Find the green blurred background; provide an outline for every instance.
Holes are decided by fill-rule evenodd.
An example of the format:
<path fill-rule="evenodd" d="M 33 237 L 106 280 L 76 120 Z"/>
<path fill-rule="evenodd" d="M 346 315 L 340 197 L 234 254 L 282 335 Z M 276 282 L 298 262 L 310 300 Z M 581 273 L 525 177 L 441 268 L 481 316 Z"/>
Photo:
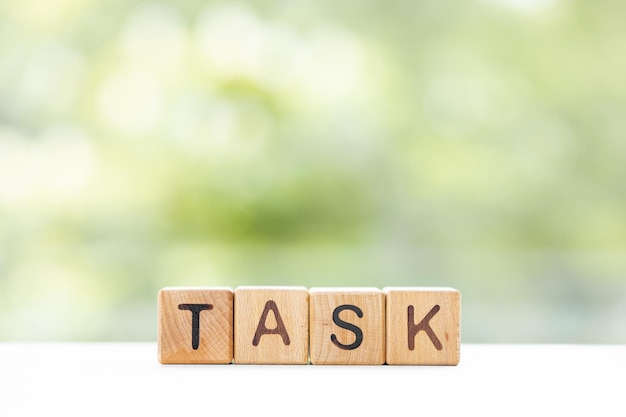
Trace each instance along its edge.
<path fill-rule="evenodd" d="M 452 286 L 463 292 L 462 342 L 626 343 L 626 1 L 545 0 L 413 1 L 260 0 L 250 1 L 21 0 L 0 2 L 0 340 L 45 340 L 150 341 L 156 339 L 156 294 L 163 286 L 228 285 L 380 286 Z"/>

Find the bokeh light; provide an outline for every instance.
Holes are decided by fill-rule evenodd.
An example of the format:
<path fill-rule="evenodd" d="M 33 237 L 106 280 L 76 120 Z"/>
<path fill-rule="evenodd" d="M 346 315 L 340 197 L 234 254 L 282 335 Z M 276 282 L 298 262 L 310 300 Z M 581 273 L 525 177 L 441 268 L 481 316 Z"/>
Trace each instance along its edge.
<path fill-rule="evenodd" d="M 617 1 L 489 0 L 475 2 L 263 1 L 126 1 L 26 0 L 0 3 L 0 340 L 154 340 L 156 336 L 156 293 L 161 287 L 178 285 L 453 286 L 463 292 L 463 342 L 625 343 L 626 337 L 626 184 L 623 175 L 626 152 L 625 5 Z"/>

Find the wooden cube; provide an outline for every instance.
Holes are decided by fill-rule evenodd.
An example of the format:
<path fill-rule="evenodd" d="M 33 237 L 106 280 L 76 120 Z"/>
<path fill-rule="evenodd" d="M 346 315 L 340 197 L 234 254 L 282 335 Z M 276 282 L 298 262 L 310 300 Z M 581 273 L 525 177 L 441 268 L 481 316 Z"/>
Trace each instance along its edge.
<path fill-rule="evenodd" d="M 458 365 L 460 358 L 460 292 L 452 288 L 424 287 L 386 287 L 382 289 L 386 295 L 386 322 L 387 326 L 386 341 L 386 363 L 392 365 Z"/>
<path fill-rule="evenodd" d="M 308 327 L 309 293 L 305 287 L 260 287 L 247 286 L 235 288 L 235 322 L 234 326 L 235 334 L 235 364 L 308 364 L 308 347 L 309 331 Z"/>
<path fill-rule="evenodd" d="M 312 364 L 343 364 L 366 365 L 383 365 L 385 358 L 385 297 L 383 292 L 376 288 L 310 288 L 310 359 Z"/>
<path fill-rule="evenodd" d="M 231 363 L 233 359 L 233 292 L 231 288 L 223 287 L 169 287 L 161 290 L 158 294 L 157 300 L 158 306 L 158 326 L 157 330 L 158 360 L 164 364 L 222 364 Z"/>

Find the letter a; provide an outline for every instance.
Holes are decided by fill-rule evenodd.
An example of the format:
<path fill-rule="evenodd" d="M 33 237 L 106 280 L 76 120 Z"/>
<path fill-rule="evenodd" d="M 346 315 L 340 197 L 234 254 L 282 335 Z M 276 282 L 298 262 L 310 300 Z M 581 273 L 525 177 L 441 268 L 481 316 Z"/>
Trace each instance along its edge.
<path fill-rule="evenodd" d="M 273 300 L 268 300 L 266 303 L 252 342 L 253 346 L 258 346 L 261 336 L 265 334 L 280 334 L 285 345 L 290 345 L 290 340 L 286 328 L 276 304 Z M 268 329 L 265 324 L 270 310 L 273 312 L 277 324 L 275 329 Z"/>
<path fill-rule="evenodd" d="M 437 350 L 442 350 L 443 346 L 433 330 L 430 326 L 429 322 L 440 309 L 440 305 L 435 305 L 425 317 L 421 320 L 419 324 L 415 325 L 414 316 L 414 306 L 409 304 L 408 309 L 408 347 L 411 351 L 415 349 L 415 337 L 418 332 L 423 331 L 427 334 Z"/>

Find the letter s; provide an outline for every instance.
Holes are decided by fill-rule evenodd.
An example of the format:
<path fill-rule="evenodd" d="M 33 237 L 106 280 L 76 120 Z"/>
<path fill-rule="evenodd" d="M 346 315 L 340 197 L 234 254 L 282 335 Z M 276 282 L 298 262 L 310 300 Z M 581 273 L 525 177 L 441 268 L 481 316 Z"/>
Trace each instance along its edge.
<path fill-rule="evenodd" d="M 360 318 L 364 317 L 361 309 L 354 305 L 343 304 L 335 308 L 333 312 L 333 322 L 338 326 L 354 333 L 356 338 L 352 344 L 347 345 L 339 342 L 335 334 L 331 334 L 331 340 L 338 348 L 345 350 L 353 350 L 359 347 L 363 340 L 363 332 L 358 326 L 344 321 L 339 317 L 339 313 L 345 310 L 352 310 Z"/>

